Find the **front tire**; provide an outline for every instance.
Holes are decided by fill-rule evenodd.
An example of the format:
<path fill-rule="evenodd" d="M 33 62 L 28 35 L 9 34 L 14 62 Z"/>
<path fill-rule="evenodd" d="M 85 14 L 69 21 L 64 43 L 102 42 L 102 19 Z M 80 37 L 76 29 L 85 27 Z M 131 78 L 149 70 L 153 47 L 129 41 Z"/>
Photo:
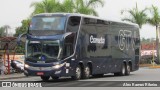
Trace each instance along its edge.
<path fill-rule="evenodd" d="M 51 76 L 41 76 L 41 79 L 44 81 L 48 81 L 50 77 Z"/>
<path fill-rule="evenodd" d="M 75 76 L 72 76 L 72 79 L 77 80 L 81 79 L 82 75 L 82 70 L 80 66 L 77 66 L 75 72 Z"/>

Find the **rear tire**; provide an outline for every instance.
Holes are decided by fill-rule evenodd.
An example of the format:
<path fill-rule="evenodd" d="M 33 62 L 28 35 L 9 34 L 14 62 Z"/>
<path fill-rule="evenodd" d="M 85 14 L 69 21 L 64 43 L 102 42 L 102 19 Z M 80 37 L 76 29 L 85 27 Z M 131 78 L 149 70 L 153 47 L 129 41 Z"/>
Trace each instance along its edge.
<path fill-rule="evenodd" d="M 50 77 L 51 76 L 41 76 L 41 79 L 44 81 L 48 81 Z"/>
<path fill-rule="evenodd" d="M 126 66 L 123 62 L 122 68 L 121 66 L 121 71 L 117 73 L 114 73 L 115 76 L 122 76 L 126 75 Z"/>
<path fill-rule="evenodd" d="M 91 70 L 89 66 L 86 66 L 84 69 L 82 78 L 84 79 L 88 79 L 90 76 Z"/>
<path fill-rule="evenodd" d="M 82 75 L 82 70 L 80 66 L 77 66 L 75 72 L 75 76 L 72 76 L 72 79 L 77 80 L 81 79 Z"/>
<path fill-rule="evenodd" d="M 127 64 L 126 69 L 125 75 L 130 75 L 131 68 L 129 64 L 128 66 Z"/>
<path fill-rule="evenodd" d="M 120 75 L 123 76 L 126 74 L 126 66 L 127 65 L 123 64 L 121 70 Z"/>

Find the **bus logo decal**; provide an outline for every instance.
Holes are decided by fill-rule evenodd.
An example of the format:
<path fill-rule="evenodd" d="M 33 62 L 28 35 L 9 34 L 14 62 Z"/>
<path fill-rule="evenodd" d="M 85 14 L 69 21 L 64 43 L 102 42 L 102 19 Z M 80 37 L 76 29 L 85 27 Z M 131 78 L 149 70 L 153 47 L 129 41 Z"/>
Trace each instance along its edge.
<path fill-rule="evenodd" d="M 103 44 L 105 43 L 105 39 L 101 37 L 102 38 L 96 38 L 92 36 L 94 35 L 91 35 L 90 38 L 90 43 L 94 43 Z"/>
<path fill-rule="evenodd" d="M 134 51 L 134 45 L 135 47 L 134 43 L 135 44 L 134 38 L 135 36 L 136 35 L 132 36 L 132 32 L 128 30 L 120 30 L 119 32 L 118 41 L 118 45 L 120 50 L 129 50 L 131 47 Z M 135 34 L 135 33 L 134 32 L 134 34 Z"/>

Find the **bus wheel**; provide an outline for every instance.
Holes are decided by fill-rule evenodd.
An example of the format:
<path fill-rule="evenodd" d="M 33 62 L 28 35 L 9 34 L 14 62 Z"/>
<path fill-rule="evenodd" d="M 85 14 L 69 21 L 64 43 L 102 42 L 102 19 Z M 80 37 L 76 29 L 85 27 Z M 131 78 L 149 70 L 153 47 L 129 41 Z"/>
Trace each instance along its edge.
<path fill-rule="evenodd" d="M 123 76 L 126 74 L 126 68 L 125 64 L 123 64 L 121 70 L 120 75 Z"/>
<path fill-rule="evenodd" d="M 91 69 L 90 70 L 89 66 L 86 66 L 84 70 L 83 77 L 84 79 L 88 79 L 90 77 Z"/>
<path fill-rule="evenodd" d="M 126 68 L 124 63 L 121 68 L 121 71 L 119 72 L 114 73 L 115 76 L 124 76 L 126 73 Z"/>
<path fill-rule="evenodd" d="M 126 69 L 125 75 L 129 75 L 131 70 L 130 65 L 128 65 L 127 64 Z"/>
<path fill-rule="evenodd" d="M 79 66 L 76 67 L 75 76 L 72 76 L 72 79 L 78 80 L 81 79 L 82 74 L 81 76 L 82 72 L 81 67 Z"/>
<path fill-rule="evenodd" d="M 44 81 L 48 81 L 50 77 L 51 76 L 41 76 L 41 79 Z"/>
<path fill-rule="evenodd" d="M 60 78 L 55 76 L 54 76 L 50 76 L 53 78 L 51 79 L 57 80 Z"/>

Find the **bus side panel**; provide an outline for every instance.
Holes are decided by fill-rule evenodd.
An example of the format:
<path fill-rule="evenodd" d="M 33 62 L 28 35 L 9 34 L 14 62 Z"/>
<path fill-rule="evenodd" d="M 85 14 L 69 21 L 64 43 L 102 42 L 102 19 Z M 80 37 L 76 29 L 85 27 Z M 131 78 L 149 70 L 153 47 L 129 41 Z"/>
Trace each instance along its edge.
<path fill-rule="evenodd" d="M 120 60 L 119 64 L 118 62 L 116 62 L 120 65 L 122 65 L 123 62 L 126 62 L 126 64 L 130 64 L 132 69 L 132 71 L 134 71 L 138 69 L 139 67 L 139 56 L 140 44 L 139 33 L 138 28 L 130 25 L 120 24 L 116 23 L 112 23 L 111 28 L 110 26 L 111 38 L 111 43 L 112 43 L 111 45 L 112 49 L 111 54 L 112 52 L 112 59 L 115 60 Z"/>
<path fill-rule="evenodd" d="M 88 63 L 90 60 L 92 63 L 92 74 L 103 74 L 112 72 L 112 73 L 116 72 L 120 72 L 123 62 L 126 62 L 126 64 L 131 63 L 131 68 L 132 66 L 133 71 L 138 69 L 138 65 L 139 59 L 138 60 L 139 54 L 138 49 L 139 51 L 139 45 L 137 42 L 137 41 L 139 38 L 139 33 L 137 29 L 138 28 L 133 27 L 133 26 L 120 23 L 118 23 L 112 22 L 111 24 L 107 24 L 95 23 L 98 22 L 94 19 L 91 19 L 87 18 L 87 23 L 85 23 L 85 18 L 82 20 L 84 20 L 82 24 L 79 37 L 80 43 L 80 57 L 83 62 L 83 59 L 85 63 Z M 102 41 L 102 42 L 94 42 L 94 39 Z M 103 41 L 104 39 L 105 41 L 104 43 Z M 135 60 L 137 57 L 137 61 Z"/>
<path fill-rule="evenodd" d="M 84 18 L 83 21 L 80 33 L 80 37 L 79 37 L 81 42 L 83 42 L 79 45 L 81 45 L 81 58 L 83 58 L 87 64 L 88 61 L 91 61 L 92 63 L 92 74 L 102 74 L 110 72 L 113 62 L 112 64 L 110 42 L 108 41 L 110 37 L 108 30 L 107 25 L 99 24 L 101 23 L 97 24 L 96 22 L 98 22 L 94 19 Z M 97 39 L 100 41 L 95 41 L 95 39 Z M 88 21 L 85 21 L 86 20 Z"/>

